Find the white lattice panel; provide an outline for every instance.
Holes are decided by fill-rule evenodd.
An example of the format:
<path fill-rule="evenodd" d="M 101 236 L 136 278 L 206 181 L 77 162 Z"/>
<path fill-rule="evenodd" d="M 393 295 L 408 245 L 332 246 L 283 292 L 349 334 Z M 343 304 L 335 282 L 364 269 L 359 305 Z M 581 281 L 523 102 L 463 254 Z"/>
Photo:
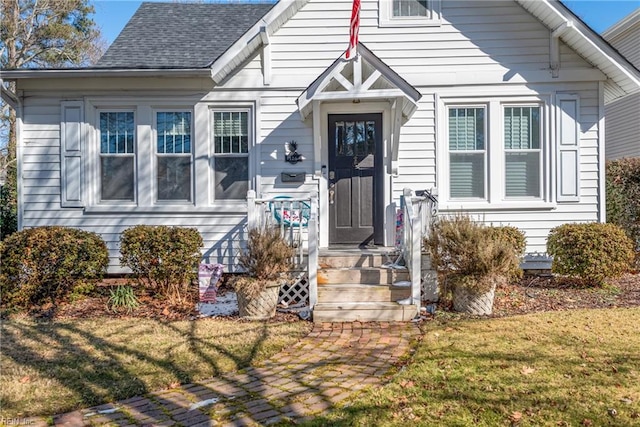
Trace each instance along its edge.
<path fill-rule="evenodd" d="M 309 304 L 309 287 L 306 272 L 300 274 L 295 281 L 290 284 L 282 286 L 280 291 L 279 302 L 282 305 L 286 307 L 297 306 L 295 307 L 308 306 Z"/>

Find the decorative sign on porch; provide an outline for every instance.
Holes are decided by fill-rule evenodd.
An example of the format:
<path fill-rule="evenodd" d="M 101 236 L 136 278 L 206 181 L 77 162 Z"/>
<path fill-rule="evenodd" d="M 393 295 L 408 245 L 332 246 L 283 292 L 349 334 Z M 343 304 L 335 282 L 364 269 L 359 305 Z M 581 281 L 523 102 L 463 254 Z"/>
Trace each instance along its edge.
<path fill-rule="evenodd" d="M 198 278 L 199 284 L 199 298 L 201 303 L 215 303 L 217 294 L 217 284 L 222 275 L 224 267 L 222 264 L 211 264 L 201 263 L 199 266 Z"/>
<path fill-rule="evenodd" d="M 307 227 L 310 215 L 310 206 L 308 203 L 300 201 L 286 201 L 291 198 L 288 196 L 276 196 L 277 201 L 271 202 L 269 203 L 270 207 L 269 208 L 273 213 L 274 219 L 279 223 L 283 223 L 288 226 L 300 226 Z"/>

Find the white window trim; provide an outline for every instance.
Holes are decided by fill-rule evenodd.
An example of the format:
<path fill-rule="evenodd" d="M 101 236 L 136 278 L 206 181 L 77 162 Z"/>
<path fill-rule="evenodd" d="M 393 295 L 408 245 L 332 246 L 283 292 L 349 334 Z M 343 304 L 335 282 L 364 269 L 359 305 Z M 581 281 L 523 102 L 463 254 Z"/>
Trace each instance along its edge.
<path fill-rule="evenodd" d="M 256 130 L 255 118 L 257 114 L 254 105 L 244 103 L 242 104 L 217 104 L 209 106 L 208 111 L 208 123 L 209 123 L 207 136 L 209 151 L 209 175 L 210 183 L 209 196 L 212 205 L 246 205 L 246 197 L 243 199 L 215 199 L 215 159 L 218 157 L 246 157 L 248 165 L 248 189 L 250 190 L 254 187 L 252 177 L 255 177 L 255 168 L 251 160 L 252 156 L 251 154 L 256 144 Z M 248 140 L 247 153 L 216 153 L 213 137 L 214 127 L 214 121 L 213 117 L 216 112 L 247 112 Z"/>
<path fill-rule="evenodd" d="M 136 106 L 133 105 L 129 106 L 120 106 L 111 108 L 107 107 L 100 107 L 95 110 L 95 122 L 96 136 L 95 145 L 96 155 L 92 157 L 96 158 L 95 168 L 95 178 L 92 183 L 94 198 L 98 205 L 134 206 L 138 205 L 138 175 L 139 147 L 138 142 L 139 138 L 138 121 L 138 114 Z M 122 200 L 102 200 L 102 179 L 101 172 L 103 153 L 101 153 L 101 140 L 100 117 L 100 113 L 110 113 L 112 112 L 132 112 L 134 116 L 134 153 L 125 155 L 121 154 L 117 156 L 128 157 L 133 157 L 133 179 L 134 183 L 133 187 L 134 197 L 132 201 Z"/>
<path fill-rule="evenodd" d="M 481 97 L 467 98 L 438 96 L 438 108 L 437 134 L 441 143 L 437 144 L 437 175 L 440 198 L 440 207 L 442 211 L 478 211 L 526 209 L 552 209 L 557 206 L 552 198 L 551 157 L 556 145 L 552 136 L 552 124 L 550 117 L 552 106 L 550 96 L 519 96 Z M 486 138 L 485 142 L 486 158 L 486 199 L 454 199 L 450 198 L 449 176 L 448 111 L 450 107 L 476 107 L 486 105 L 485 115 Z M 504 106 L 541 106 L 541 180 L 541 198 L 506 198 L 505 172 L 504 125 Z"/>
<path fill-rule="evenodd" d="M 421 17 L 417 16 L 411 17 L 394 17 L 392 9 L 392 0 L 378 0 L 379 6 L 379 27 L 405 27 L 428 26 L 441 26 L 441 0 L 429 0 L 429 9 L 432 15 Z"/>
<path fill-rule="evenodd" d="M 170 108 L 162 107 L 164 108 L 153 108 L 152 121 L 151 144 L 153 156 L 153 166 L 152 187 L 154 204 L 161 206 L 172 205 L 178 205 L 193 206 L 195 203 L 195 167 L 194 162 L 195 140 L 194 113 L 193 108 L 186 108 L 182 107 Z M 190 189 L 190 200 L 159 200 L 158 194 L 159 190 L 157 185 L 158 163 L 158 158 L 163 156 L 172 157 L 190 157 L 191 178 Z M 191 152 L 175 154 L 169 153 L 157 153 L 157 113 L 163 112 L 176 112 L 180 113 L 185 112 L 191 113 L 191 122 L 190 126 L 191 132 Z"/>

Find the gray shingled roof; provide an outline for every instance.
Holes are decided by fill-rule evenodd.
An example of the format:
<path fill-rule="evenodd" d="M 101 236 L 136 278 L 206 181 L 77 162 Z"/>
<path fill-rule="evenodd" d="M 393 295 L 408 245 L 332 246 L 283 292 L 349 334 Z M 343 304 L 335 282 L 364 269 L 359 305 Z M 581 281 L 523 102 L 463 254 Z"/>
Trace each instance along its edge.
<path fill-rule="evenodd" d="M 96 65 L 96 68 L 201 68 L 209 66 L 249 29 L 255 24 L 273 7 L 275 3 L 209 3 L 205 4 L 181 3 L 143 3 L 116 39 Z"/>

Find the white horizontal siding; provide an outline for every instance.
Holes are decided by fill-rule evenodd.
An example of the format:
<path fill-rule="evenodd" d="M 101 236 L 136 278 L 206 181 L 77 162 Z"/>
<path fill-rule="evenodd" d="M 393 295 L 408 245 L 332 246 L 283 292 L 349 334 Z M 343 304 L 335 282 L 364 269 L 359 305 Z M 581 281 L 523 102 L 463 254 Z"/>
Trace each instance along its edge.
<path fill-rule="evenodd" d="M 615 159 L 625 157 L 635 157 L 640 156 L 640 95 L 636 94 L 611 103 L 606 106 L 606 123 L 605 127 L 606 137 L 606 159 Z"/>
<path fill-rule="evenodd" d="M 84 80 L 75 87 L 69 82 L 47 85 L 48 98 L 25 97 L 23 136 L 23 226 L 60 225 L 79 227 L 101 234 L 110 248 L 112 272 L 118 271 L 118 243 L 120 234 L 125 228 L 139 224 L 189 226 L 198 228 L 205 241 L 205 253 L 210 261 L 234 263 L 246 218 L 242 211 L 231 214 L 148 214 L 84 213 L 82 209 L 61 209 L 60 204 L 60 100 L 87 95 L 118 100 L 118 95 L 128 100 L 182 96 L 205 101 L 210 105 L 255 101 L 258 126 L 252 166 L 256 174 L 256 189 L 260 195 L 303 195 L 319 187 L 313 176 L 313 120 L 302 121 L 295 102 L 300 93 L 343 53 L 347 46 L 351 2 L 334 0 L 312 0 L 270 38 L 273 78 L 295 76 L 295 87 L 265 87 L 262 83 L 262 66 L 259 52 L 218 88 L 211 89 L 211 81 L 200 79 L 130 79 Z M 444 139 L 437 132 L 436 97 L 441 95 L 489 97 L 512 94 L 550 96 L 559 91 L 579 94 L 581 107 L 580 176 L 581 203 L 558 204 L 552 210 L 488 210 L 480 213 L 486 222 L 516 225 L 527 233 L 530 251 L 542 251 L 550 228 L 571 221 L 594 221 L 598 219 L 598 137 L 599 103 L 596 82 L 576 83 L 556 83 L 550 74 L 538 73 L 549 69 L 549 31 L 514 2 L 478 1 L 443 1 L 442 26 L 400 28 L 378 27 L 378 0 L 363 0 L 360 40 L 387 64 L 412 84 L 412 76 L 435 72 L 466 72 L 468 76 L 487 71 L 499 74 L 537 72 L 540 79 L 526 84 L 505 82 L 507 78 L 485 85 L 459 79 L 446 86 L 414 84 L 423 96 L 413 117 L 402 127 L 398 163 L 400 175 L 391 181 L 392 199 L 397 203 L 404 187 L 426 189 L 436 186 L 436 148 Z M 576 69 L 590 70 L 591 66 L 562 43 L 561 48 L 561 78 Z M 301 163 L 290 165 L 284 161 L 286 141 L 298 142 L 298 152 L 305 158 Z M 282 183 L 281 172 L 306 172 L 305 183 Z M 26 82 L 34 88 L 43 82 Z"/>
<path fill-rule="evenodd" d="M 613 159 L 640 156 L 640 94 L 635 94 L 610 103 L 606 107 L 606 124 L 605 128 L 606 138 L 606 159 Z M 616 49 L 638 68 L 640 68 L 640 20 L 636 19 L 634 24 L 613 38 L 608 40 Z"/>

